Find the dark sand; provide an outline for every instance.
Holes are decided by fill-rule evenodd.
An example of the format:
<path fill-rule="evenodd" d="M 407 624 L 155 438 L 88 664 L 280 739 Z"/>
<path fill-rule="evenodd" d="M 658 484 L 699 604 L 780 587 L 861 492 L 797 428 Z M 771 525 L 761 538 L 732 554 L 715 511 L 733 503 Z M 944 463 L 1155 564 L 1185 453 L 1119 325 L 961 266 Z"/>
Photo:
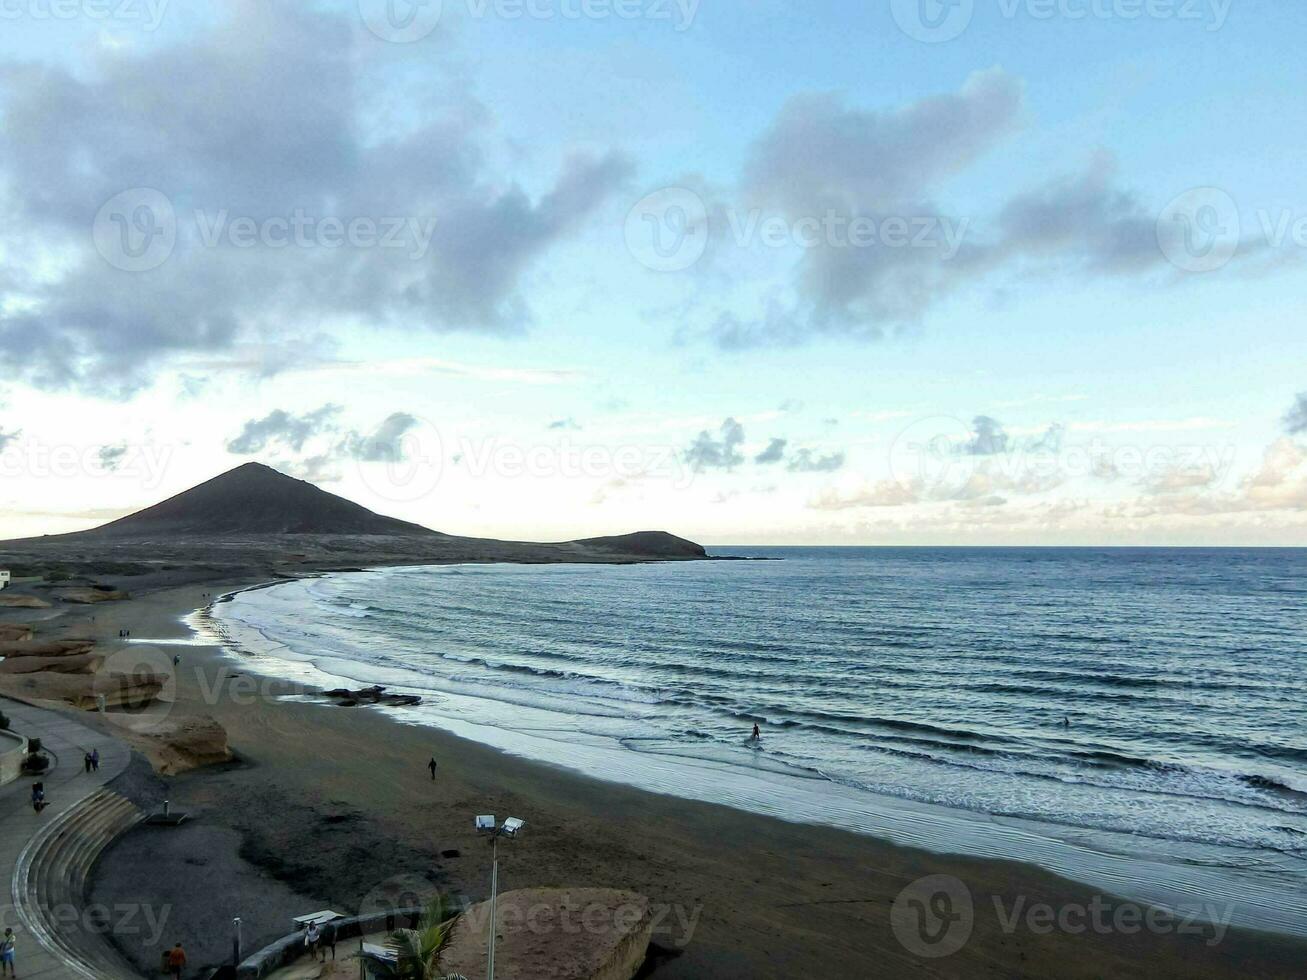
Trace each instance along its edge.
<path fill-rule="evenodd" d="M 107 904 L 145 902 L 168 913 L 163 945 L 183 938 L 195 964 L 216 964 L 230 953 L 231 916 L 243 916 L 246 952 L 288 931 L 290 914 L 330 907 L 346 914 L 372 905 L 393 886 L 431 883 L 475 900 L 486 897 L 490 848 L 471 831 L 474 813 L 518 814 L 530 821 L 526 837 L 501 847 L 501 888 L 578 885 L 628 888 L 642 892 L 666 912 L 655 938 L 677 954 L 661 961 L 652 975 L 659 978 L 864 977 L 1302 977 L 1307 975 L 1307 943 L 1292 938 L 1232 929 L 1213 945 L 1210 927 L 1195 935 L 1144 930 L 1004 932 L 993 901 L 1090 905 L 1097 893 L 1028 865 L 928 853 L 837 830 L 796 824 L 606 783 L 510 756 L 439 731 L 400 724 L 372 710 L 277 700 L 290 687 L 256 682 L 215 648 L 174 648 L 182 656 L 173 718 L 208 712 L 226 725 L 239 763 L 168 778 L 161 789 L 194 819 L 178 831 L 141 828 L 114 845 L 99 866 L 91 898 Z M 957 876 L 975 896 L 974 932 L 962 949 L 944 958 L 918 958 L 904 948 L 889 925 L 892 901 L 908 882 L 933 873 Z M 123 624 L 138 638 L 188 635 L 178 618 L 237 582 L 162 590 L 141 598 L 70 613 L 42 632 L 94 632 L 111 648 Z M 158 947 L 130 935 L 119 943 L 145 967 L 157 964 Z M 424 766 L 433 754 L 441 765 L 434 783 Z"/>

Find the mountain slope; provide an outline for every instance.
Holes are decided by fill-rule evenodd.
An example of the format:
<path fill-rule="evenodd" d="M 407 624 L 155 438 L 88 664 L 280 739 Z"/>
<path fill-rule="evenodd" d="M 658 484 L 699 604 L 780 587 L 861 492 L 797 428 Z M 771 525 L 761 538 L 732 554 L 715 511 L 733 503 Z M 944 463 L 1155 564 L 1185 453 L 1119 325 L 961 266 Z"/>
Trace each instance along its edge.
<path fill-rule="evenodd" d="M 202 537 L 295 534 L 364 535 L 439 535 L 419 525 L 379 515 L 355 503 L 259 463 L 247 463 L 155 505 L 81 534 L 86 537 L 157 537 L 163 535 Z"/>

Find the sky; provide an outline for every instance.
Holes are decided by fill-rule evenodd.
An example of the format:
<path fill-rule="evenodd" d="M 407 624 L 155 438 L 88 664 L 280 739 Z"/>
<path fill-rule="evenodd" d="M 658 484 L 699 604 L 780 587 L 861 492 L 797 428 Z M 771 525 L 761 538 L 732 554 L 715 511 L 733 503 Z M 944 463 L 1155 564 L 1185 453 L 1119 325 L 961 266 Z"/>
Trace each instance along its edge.
<path fill-rule="evenodd" d="M 316 3 L 156 0 L 2 0 L 0 39 L 0 538 L 77 530 L 120 516 L 254 459 L 383 512 L 449 532 L 544 541 L 659 527 L 710 544 L 1307 545 L 1307 170 L 1307 68 L 1298 50 L 1307 7 L 1264 0 L 808 0 L 354 0 Z"/>

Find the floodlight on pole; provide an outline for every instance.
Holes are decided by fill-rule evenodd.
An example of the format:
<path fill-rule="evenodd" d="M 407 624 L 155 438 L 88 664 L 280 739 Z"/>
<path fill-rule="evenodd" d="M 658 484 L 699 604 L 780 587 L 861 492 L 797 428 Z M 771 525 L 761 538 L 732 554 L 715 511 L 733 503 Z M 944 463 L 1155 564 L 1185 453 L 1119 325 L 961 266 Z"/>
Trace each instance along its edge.
<path fill-rule="evenodd" d="M 474 822 L 476 830 L 479 835 L 490 837 L 492 842 L 492 874 L 489 917 L 489 933 L 487 951 L 487 980 L 494 980 L 495 966 L 496 926 L 498 879 L 497 843 L 500 837 L 515 838 L 521 834 L 526 823 L 522 818 L 510 817 L 505 819 L 502 825 L 498 825 L 494 815 L 477 815 Z"/>

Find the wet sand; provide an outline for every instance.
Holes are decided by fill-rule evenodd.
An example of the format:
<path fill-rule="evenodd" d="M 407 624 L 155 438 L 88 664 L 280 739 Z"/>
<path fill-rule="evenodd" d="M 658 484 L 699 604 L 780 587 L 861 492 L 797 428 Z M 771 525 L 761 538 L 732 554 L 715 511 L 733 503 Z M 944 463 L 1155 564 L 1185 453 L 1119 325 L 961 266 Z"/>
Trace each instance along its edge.
<path fill-rule="evenodd" d="M 170 721 L 207 712 L 226 725 L 238 763 L 168 778 L 161 791 L 195 818 L 178 832 L 142 827 L 114 846 L 99 867 L 91 897 L 105 903 L 140 901 L 168 909 L 167 942 L 185 938 L 194 964 L 220 962 L 230 949 L 230 917 L 243 916 L 246 952 L 285 933 L 292 913 L 330 907 L 348 914 L 410 884 L 428 884 L 477 901 L 487 896 L 490 850 L 471 830 L 474 813 L 523 816 L 527 835 L 501 848 L 500 887 L 615 886 L 644 892 L 662 912 L 655 942 L 668 951 L 651 975 L 661 978 L 858 977 L 1302 977 L 1307 960 L 1307 941 L 1250 931 L 1141 918 L 1144 910 L 1030 866 L 901 848 L 867 836 L 797 824 L 607 783 L 509 755 L 439 731 L 402 724 L 368 708 L 344 708 L 284 699 L 294 688 L 252 676 L 215 647 L 163 647 L 182 656 Z M 62 617 L 60 632 L 94 633 L 112 648 L 118 628 L 129 627 L 135 639 L 189 636 L 179 618 L 240 581 L 165 590 Z M 917 880 L 935 874 L 957 879 L 964 889 L 957 902 L 924 906 L 959 919 L 927 917 L 923 936 L 908 895 L 898 905 L 907 929 L 891 925 L 896 895 Z M 143 964 L 157 964 L 157 952 L 138 939 L 122 942 Z M 950 956 L 931 956 L 960 942 L 970 922 L 970 934 Z M 432 755 L 440 762 L 435 782 L 425 767 Z"/>

